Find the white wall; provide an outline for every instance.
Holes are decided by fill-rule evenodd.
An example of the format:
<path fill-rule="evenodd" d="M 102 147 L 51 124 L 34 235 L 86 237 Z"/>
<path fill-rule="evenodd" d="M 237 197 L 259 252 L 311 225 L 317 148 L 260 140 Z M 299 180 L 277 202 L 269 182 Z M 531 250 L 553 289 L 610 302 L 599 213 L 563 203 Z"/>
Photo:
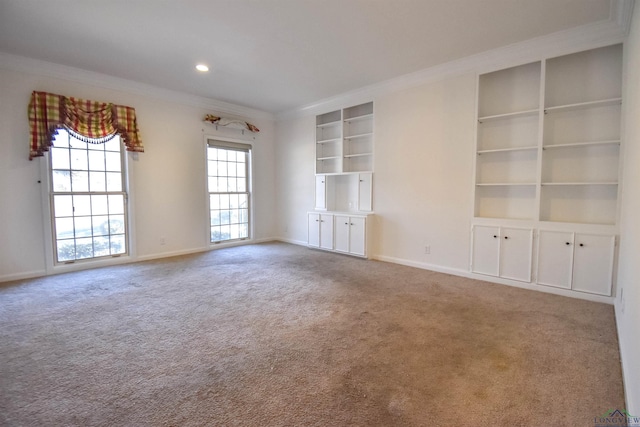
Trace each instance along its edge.
<path fill-rule="evenodd" d="M 474 142 L 475 74 L 467 74 L 383 96 L 375 100 L 375 122 L 374 209 L 376 213 L 375 256 L 384 259 L 422 263 L 457 270 L 468 270 L 469 244 Z M 425 245 L 430 245 L 431 255 L 425 255 Z"/>
<path fill-rule="evenodd" d="M 623 366 L 628 411 L 634 415 L 640 415 L 640 264 L 639 260 L 640 250 L 640 166 L 640 7 L 636 5 L 633 15 L 632 25 L 625 47 L 625 78 L 624 109 L 625 137 L 621 223 L 618 280 L 618 297 L 616 301 L 616 314 Z"/>
<path fill-rule="evenodd" d="M 2 96 L 0 107 L 0 227 L 0 281 L 43 274 L 45 270 L 45 251 L 51 250 L 45 243 L 43 228 L 43 208 L 40 185 L 40 164 L 44 159 L 28 160 L 28 139 L 27 107 L 32 90 L 38 90 L 132 106 L 136 111 L 145 153 L 140 153 L 137 160 L 132 160 L 132 186 L 130 190 L 133 209 L 133 227 L 137 257 L 143 259 L 165 255 L 208 249 L 204 153 L 203 134 L 215 132 L 215 127 L 201 122 L 205 113 L 224 114 L 220 111 L 214 111 L 149 96 L 132 93 L 125 88 L 118 90 L 35 74 L 14 71 L 0 67 L 0 92 Z M 275 126 L 271 119 L 246 117 L 261 129 L 257 142 L 253 142 L 254 176 L 254 238 L 267 239 L 274 235 L 274 146 Z M 160 245 L 160 236 L 165 237 L 166 245 Z"/>

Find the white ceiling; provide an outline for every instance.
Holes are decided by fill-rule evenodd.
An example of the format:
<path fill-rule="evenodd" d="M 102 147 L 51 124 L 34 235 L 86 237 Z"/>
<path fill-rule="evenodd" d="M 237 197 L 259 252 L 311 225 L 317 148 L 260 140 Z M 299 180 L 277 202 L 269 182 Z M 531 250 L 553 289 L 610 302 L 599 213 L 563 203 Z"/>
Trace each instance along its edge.
<path fill-rule="evenodd" d="M 340 94 L 481 52 L 570 28 L 610 19 L 610 2 L 603 0 L 105 0 L 0 0 L 0 51 L 61 64 L 275 113 L 286 111 Z M 193 67 L 200 62 L 208 64 L 212 70 L 206 74 L 198 73 Z"/>

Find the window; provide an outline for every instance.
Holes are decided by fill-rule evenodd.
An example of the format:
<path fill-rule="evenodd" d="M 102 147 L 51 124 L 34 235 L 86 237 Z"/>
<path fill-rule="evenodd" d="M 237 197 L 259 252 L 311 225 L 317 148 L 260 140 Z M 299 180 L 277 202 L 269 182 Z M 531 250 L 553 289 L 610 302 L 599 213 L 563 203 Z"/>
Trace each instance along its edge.
<path fill-rule="evenodd" d="M 60 129 L 50 150 L 51 192 L 50 191 L 55 247 L 55 258 L 57 263 L 68 263 L 78 260 L 120 255 L 128 252 L 126 231 L 127 227 L 125 177 L 123 170 L 124 158 L 119 135 L 105 143 L 95 144 L 84 142 L 72 136 L 66 130 Z"/>
<path fill-rule="evenodd" d="M 210 242 L 215 243 L 249 238 L 250 223 L 249 204 L 250 200 L 249 167 L 251 145 L 213 140 L 209 140 L 207 148 L 207 160 L 210 224 Z"/>

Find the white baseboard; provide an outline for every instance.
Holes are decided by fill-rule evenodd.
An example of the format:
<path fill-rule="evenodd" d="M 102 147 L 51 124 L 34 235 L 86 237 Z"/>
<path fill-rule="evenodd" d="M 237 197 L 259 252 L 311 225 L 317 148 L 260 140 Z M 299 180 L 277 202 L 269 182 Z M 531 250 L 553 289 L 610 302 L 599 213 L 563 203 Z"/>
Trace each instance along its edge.
<path fill-rule="evenodd" d="M 6 282 L 19 280 L 30 279 L 46 275 L 46 270 L 36 270 L 32 271 L 13 274 L 9 274 L 0 276 L 0 282 Z"/>
<path fill-rule="evenodd" d="M 308 242 L 307 241 L 303 241 L 292 239 L 281 237 L 277 237 L 272 240 L 280 241 L 281 242 L 293 244 L 301 246 L 308 246 Z"/>
<path fill-rule="evenodd" d="M 614 304 L 614 297 L 602 296 L 579 292 L 530 283 L 522 282 L 490 276 L 482 275 L 465 270 L 446 267 L 415 261 L 380 255 L 374 255 L 372 259 L 404 265 L 447 274 L 488 282 L 515 287 L 573 298 L 581 299 L 599 303 Z"/>
<path fill-rule="evenodd" d="M 626 372 L 629 371 L 627 367 L 631 362 L 624 356 L 627 354 L 624 350 L 624 345 L 620 335 L 621 327 L 619 320 L 622 316 L 619 305 L 619 300 L 614 305 L 616 325 L 616 328 L 618 332 L 618 337 L 619 351 L 621 362 L 622 377 L 625 400 L 625 409 L 630 413 L 634 415 L 640 413 L 640 407 L 635 408 L 632 403 L 636 397 L 636 391 L 632 389 L 632 382 L 627 380 Z"/>

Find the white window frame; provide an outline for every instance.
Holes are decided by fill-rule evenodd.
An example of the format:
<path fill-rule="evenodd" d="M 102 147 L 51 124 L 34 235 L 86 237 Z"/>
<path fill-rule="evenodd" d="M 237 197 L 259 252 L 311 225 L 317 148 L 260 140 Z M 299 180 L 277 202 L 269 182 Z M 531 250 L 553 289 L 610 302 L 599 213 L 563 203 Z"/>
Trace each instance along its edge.
<path fill-rule="evenodd" d="M 126 151 L 124 143 L 120 141 L 123 152 L 122 172 L 126 175 L 123 178 L 123 191 L 126 195 L 125 199 L 127 238 L 128 253 L 115 256 L 109 256 L 77 260 L 71 263 L 57 263 L 56 258 L 56 244 L 53 234 L 54 230 L 53 221 L 53 210 L 51 204 L 52 194 L 51 163 L 50 152 L 45 152 L 44 156 L 37 158 L 40 162 L 39 177 L 37 181 L 41 188 L 41 200 L 43 224 L 45 271 L 47 275 L 127 263 L 136 259 L 136 236 L 133 218 L 134 212 L 135 199 L 130 190 L 133 186 L 133 163 L 138 160 L 138 153 Z"/>
<path fill-rule="evenodd" d="M 206 207 L 206 214 L 205 231 L 206 245 L 211 248 L 215 248 L 240 245 L 250 243 L 255 239 L 254 226 L 254 210 L 253 179 L 254 174 L 253 167 L 253 146 L 250 141 L 212 134 L 204 135 L 203 153 Z M 207 150 L 210 145 L 216 145 L 215 142 L 221 143 L 223 149 L 225 142 L 231 148 L 235 146 L 248 148 L 247 165 L 247 186 L 249 210 L 248 213 L 248 238 L 229 240 L 225 240 L 217 242 L 211 242 L 211 224 L 210 210 L 211 212 L 208 183 L 208 154 Z"/>

